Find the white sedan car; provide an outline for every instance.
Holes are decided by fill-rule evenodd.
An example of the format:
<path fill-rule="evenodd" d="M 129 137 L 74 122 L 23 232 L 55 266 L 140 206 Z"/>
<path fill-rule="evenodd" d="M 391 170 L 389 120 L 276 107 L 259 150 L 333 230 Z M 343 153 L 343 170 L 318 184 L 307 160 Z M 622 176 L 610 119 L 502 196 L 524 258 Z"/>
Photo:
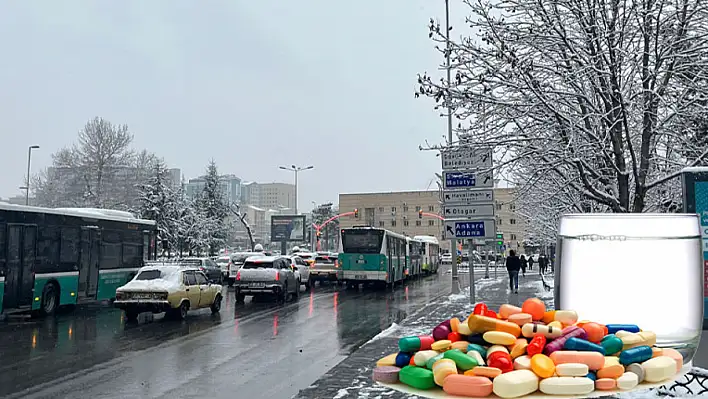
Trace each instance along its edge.
<path fill-rule="evenodd" d="M 283 257 L 290 261 L 292 267 L 296 271 L 299 276 L 300 280 L 300 284 L 305 286 L 306 292 L 311 288 L 310 275 L 310 265 L 306 262 L 300 256 L 293 255 Z"/>

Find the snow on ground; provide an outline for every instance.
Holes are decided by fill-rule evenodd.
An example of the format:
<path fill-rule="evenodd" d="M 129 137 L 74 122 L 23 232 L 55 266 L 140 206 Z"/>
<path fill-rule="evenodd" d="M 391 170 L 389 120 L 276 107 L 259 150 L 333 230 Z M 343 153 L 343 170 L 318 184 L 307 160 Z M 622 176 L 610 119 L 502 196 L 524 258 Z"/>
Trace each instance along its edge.
<path fill-rule="evenodd" d="M 393 324 L 375 336 L 365 343 L 375 342 L 373 341 L 375 341 L 382 338 L 391 336 L 396 332 L 399 330 L 399 325 L 395 323 L 391 323 Z"/>

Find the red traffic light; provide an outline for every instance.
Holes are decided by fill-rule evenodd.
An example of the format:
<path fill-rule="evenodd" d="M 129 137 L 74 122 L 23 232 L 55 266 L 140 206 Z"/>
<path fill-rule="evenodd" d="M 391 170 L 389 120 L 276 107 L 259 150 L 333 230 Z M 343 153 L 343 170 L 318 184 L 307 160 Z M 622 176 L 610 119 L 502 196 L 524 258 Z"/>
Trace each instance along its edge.
<path fill-rule="evenodd" d="M 423 215 L 423 211 L 422 209 L 418 211 L 419 220 L 420 219 L 422 219 Z"/>
<path fill-rule="evenodd" d="M 359 217 L 359 213 L 358 209 L 354 209 L 354 214 L 355 218 L 358 218 Z"/>

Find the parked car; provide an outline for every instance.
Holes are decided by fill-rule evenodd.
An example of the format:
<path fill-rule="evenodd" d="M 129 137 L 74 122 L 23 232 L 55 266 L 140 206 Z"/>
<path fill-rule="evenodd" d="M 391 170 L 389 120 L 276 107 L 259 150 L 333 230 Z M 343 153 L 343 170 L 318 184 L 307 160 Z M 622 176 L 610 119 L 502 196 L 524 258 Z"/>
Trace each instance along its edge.
<path fill-rule="evenodd" d="M 338 261 L 338 254 L 334 253 L 320 253 L 315 257 L 314 262 L 310 271 L 310 277 L 313 283 L 316 281 L 336 281 L 340 280 L 341 274 Z"/>
<path fill-rule="evenodd" d="M 266 255 L 262 252 L 237 252 L 231 254 L 231 262 L 228 273 L 227 281 L 229 286 L 233 286 L 236 279 L 237 273 L 238 271 L 243 265 L 248 258 L 254 256 L 258 257 Z"/>
<path fill-rule="evenodd" d="M 182 319 L 186 317 L 188 311 L 201 308 L 210 308 L 213 313 L 219 313 L 222 299 L 222 286 L 211 283 L 200 269 L 179 263 L 174 264 L 152 265 L 142 267 L 133 279 L 116 290 L 115 307 L 124 310 L 127 320 L 132 321 L 136 320 L 139 314 L 143 312 L 161 313 L 166 312 L 167 316 Z"/>
<path fill-rule="evenodd" d="M 254 256 L 247 259 L 244 264 L 237 273 L 235 284 L 235 294 L 237 302 L 243 302 L 247 295 L 255 296 L 262 295 L 276 295 L 278 302 L 285 303 L 291 293 L 295 299 L 299 296 L 299 285 L 296 279 L 295 271 L 292 267 L 290 262 L 286 258 L 278 257 Z"/>
<path fill-rule="evenodd" d="M 316 253 L 306 252 L 302 251 L 298 251 L 291 254 L 299 257 L 305 261 L 308 265 L 313 265 L 315 262 Z"/>
<path fill-rule="evenodd" d="M 224 279 L 222 273 L 221 268 L 215 261 L 208 257 L 189 257 L 178 260 L 181 263 L 188 263 L 194 265 L 202 271 L 207 277 L 211 281 L 215 283 L 222 284 Z"/>
<path fill-rule="evenodd" d="M 452 254 L 448 252 L 441 255 L 441 263 L 444 264 L 451 264 L 452 262 Z"/>
<path fill-rule="evenodd" d="M 285 256 L 284 258 L 288 259 L 292 267 L 298 272 L 298 276 L 300 285 L 305 285 L 305 289 L 307 292 L 311 288 L 312 284 L 310 272 L 310 266 L 303 259 L 296 255 L 292 255 L 290 256 Z"/>

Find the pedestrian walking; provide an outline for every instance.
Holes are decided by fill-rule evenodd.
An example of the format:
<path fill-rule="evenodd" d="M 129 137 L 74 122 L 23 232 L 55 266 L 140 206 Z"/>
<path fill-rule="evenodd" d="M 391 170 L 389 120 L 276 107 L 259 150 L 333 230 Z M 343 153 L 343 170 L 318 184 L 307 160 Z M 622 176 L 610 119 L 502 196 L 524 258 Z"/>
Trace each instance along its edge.
<path fill-rule="evenodd" d="M 508 272 L 509 276 L 510 291 L 518 294 L 518 289 L 519 271 L 521 267 L 521 263 L 519 258 L 514 250 L 510 250 L 510 254 L 506 259 L 506 268 Z"/>
<path fill-rule="evenodd" d="M 546 273 L 546 269 L 548 264 L 548 260 L 545 254 L 541 254 L 539 257 L 539 263 L 540 273 L 545 275 Z"/>
<path fill-rule="evenodd" d="M 529 255 L 528 260 L 528 269 L 531 271 L 534 263 L 533 255 Z"/>
<path fill-rule="evenodd" d="M 525 256 L 525 255 L 522 254 L 520 257 L 520 263 L 521 267 L 522 275 L 525 276 L 525 272 L 528 264 L 528 262 Z"/>

